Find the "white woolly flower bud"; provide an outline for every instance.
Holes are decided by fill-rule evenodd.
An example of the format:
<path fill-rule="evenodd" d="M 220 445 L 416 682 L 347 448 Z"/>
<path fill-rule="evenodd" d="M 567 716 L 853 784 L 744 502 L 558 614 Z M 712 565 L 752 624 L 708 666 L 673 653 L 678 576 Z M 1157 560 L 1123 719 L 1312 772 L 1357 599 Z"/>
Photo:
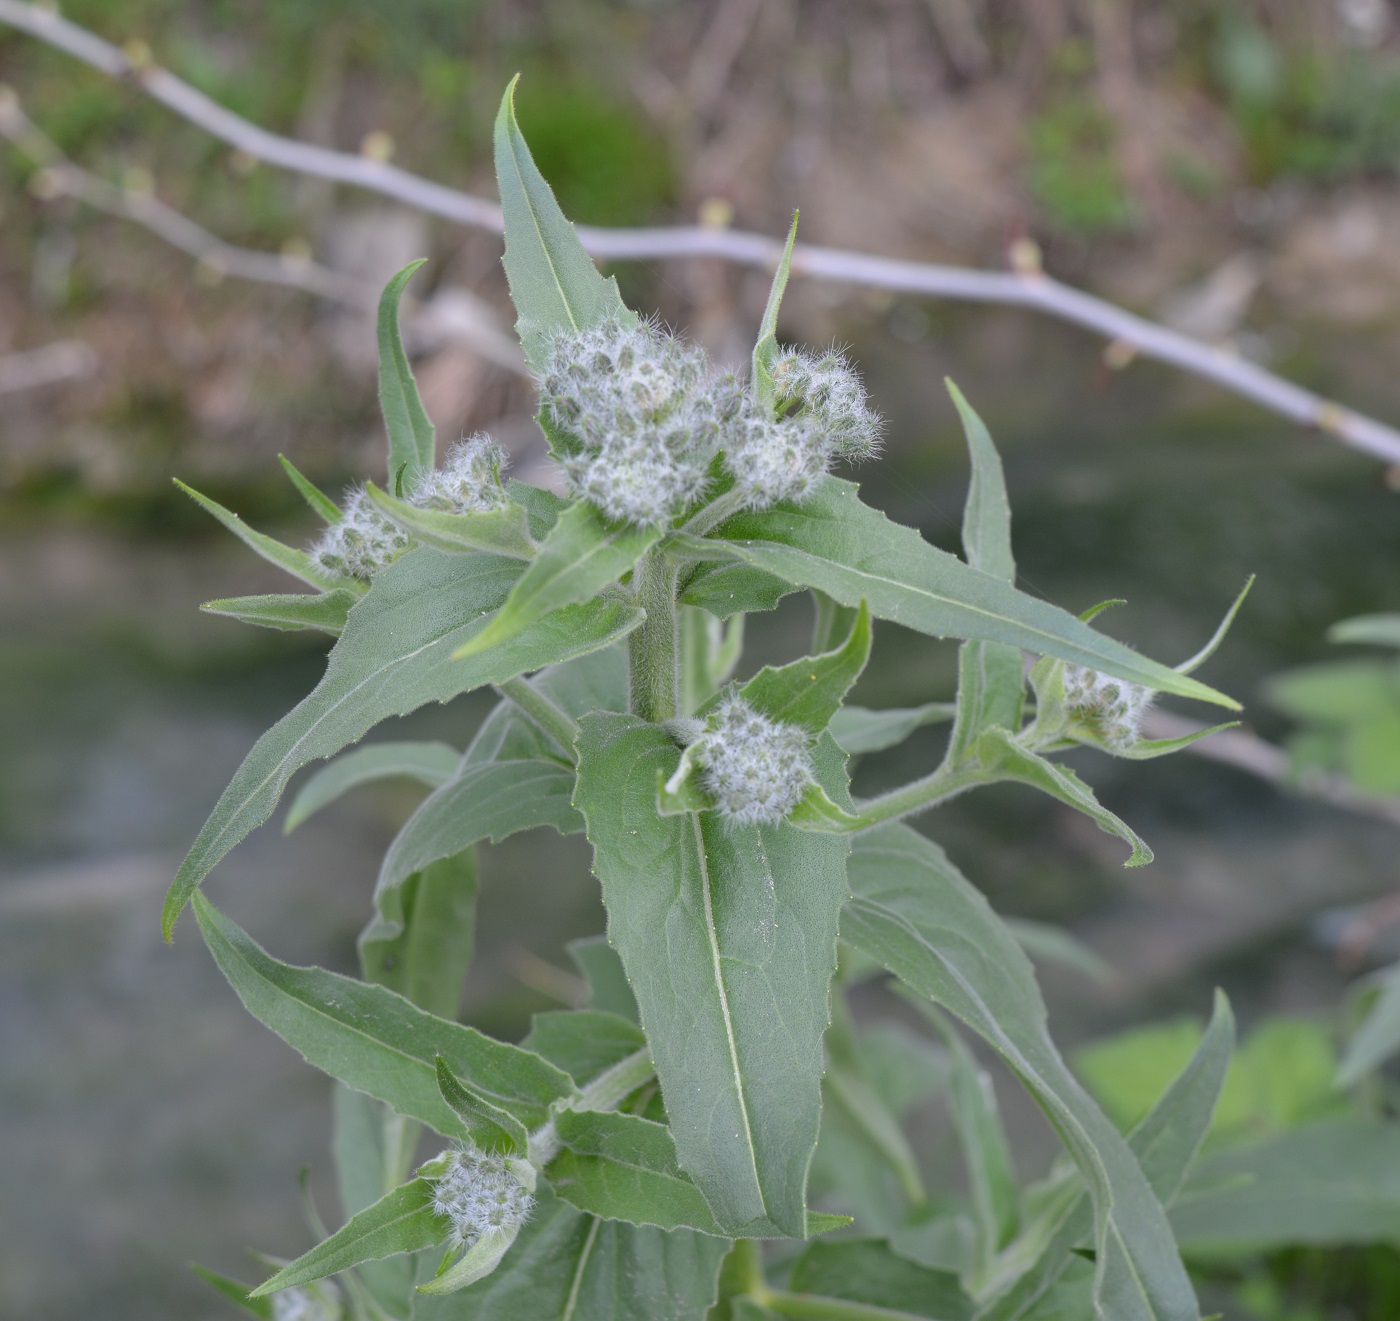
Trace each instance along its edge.
<path fill-rule="evenodd" d="M 870 407 L 863 382 L 842 353 L 833 349 L 819 357 L 799 350 L 786 350 L 778 354 L 771 368 L 780 411 L 799 411 L 825 439 L 832 452 L 846 458 L 857 458 L 871 456 L 878 447 L 883 425 L 879 415 Z"/>
<path fill-rule="evenodd" d="M 332 1280 L 322 1280 L 303 1286 L 293 1287 L 273 1294 L 271 1298 L 271 1312 L 273 1321 L 340 1321 L 344 1316 L 344 1304 L 339 1290 Z"/>
<path fill-rule="evenodd" d="M 1065 707 L 1072 721 L 1112 752 L 1126 752 L 1139 740 L 1142 721 L 1154 697 L 1153 690 L 1101 673 L 1090 668 L 1067 664 L 1064 669 Z"/>
<path fill-rule="evenodd" d="M 508 498 L 501 484 L 500 475 L 507 462 L 507 457 L 501 447 L 485 433 L 478 433 L 452 447 L 442 468 L 430 471 L 422 475 L 409 498 L 410 503 L 423 509 L 434 509 L 456 514 L 491 511 L 508 504 Z"/>
<path fill-rule="evenodd" d="M 367 581 L 409 547 L 409 536 L 379 511 L 363 490 L 355 488 L 344 501 L 342 521 L 328 527 L 309 552 L 319 566 L 332 573 L 351 576 Z"/>
<path fill-rule="evenodd" d="M 827 473 L 832 453 L 822 434 L 802 414 L 771 419 L 750 408 L 733 434 L 725 455 L 725 465 L 734 476 L 736 488 L 749 508 L 766 508 L 781 500 L 802 500 L 811 495 Z"/>
<path fill-rule="evenodd" d="M 469 1249 L 490 1230 L 518 1230 L 527 1220 L 534 1201 L 532 1194 L 510 1169 L 504 1157 L 463 1144 L 453 1151 L 443 1171 L 435 1180 L 433 1209 L 451 1223 L 451 1242 L 456 1247 Z"/>
<path fill-rule="evenodd" d="M 807 732 L 798 726 L 773 720 L 757 711 L 741 697 L 733 693 L 720 704 L 707 723 L 707 729 L 693 745 L 693 755 L 701 770 L 701 781 L 723 816 L 739 825 L 780 822 L 795 807 L 814 779 Z"/>

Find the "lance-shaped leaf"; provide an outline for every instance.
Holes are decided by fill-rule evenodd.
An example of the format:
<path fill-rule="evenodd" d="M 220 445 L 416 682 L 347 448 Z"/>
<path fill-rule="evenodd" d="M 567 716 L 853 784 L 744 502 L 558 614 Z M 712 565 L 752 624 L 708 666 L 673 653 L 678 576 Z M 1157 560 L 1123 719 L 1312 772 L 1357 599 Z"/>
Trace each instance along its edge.
<path fill-rule="evenodd" d="M 1376 614 L 1356 617 L 1336 623 L 1327 630 L 1328 640 L 1337 643 L 1368 644 L 1400 648 L 1400 614 Z"/>
<path fill-rule="evenodd" d="M 435 466 L 435 431 L 422 403 L 402 341 L 398 321 L 399 304 L 406 284 L 427 259 L 420 259 L 403 268 L 386 285 L 379 302 L 377 320 L 380 402 L 389 442 L 389 478 L 392 488 L 411 491 L 421 476 Z"/>
<path fill-rule="evenodd" d="M 354 788 L 386 778 L 405 777 L 434 789 L 451 779 L 462 755 L 448 744 L 433 741 L 376 743 L 355 749 L 336 758 L 307 779 L 294 798 L 286 816 L 284 831 L 289 833 L 312 815 Z"/>
<path fill-rule="evenodd" d="M 725 1233 L 805 1235 L 805 1183 L 817 1134 L 829 984 L 835 966 L 834 921 L 846 892 L 843 839 L 795 831 L 784 825 L 734 828 L 711 812 L 661 818 L 655 811 L 656 783 L 674 770 L 680 753 L 665 731 L 630 716 L 596 713 L 583 719 L 576 807 L 584 814 L 609 917 L 609 937 L 631 980 L 672 1126 L 681 1165 L 699 1186 Z M 818 773 L 837 787 L 841 776 L 838 754 L 834 768 L 818 749 Z"/>
<path fill-rule="evenodd" d="M 677 1164 L 674 1142 L 667 1126 L 628 1113 L 561 1110 L 556 1118 L 556 1129 L 565 1148 L 545 1171 L 556 1194 L 582 1210 L 610 1219 L 671 1229 L 690 1228 L 715 1235 L 721 1232 L 702 1194 Z"/>
<path fill-rule="evenodd" d="M 443 1302 L 420 1296 L 414 1312 L 419 1321 L 702 1321 L 716 1297 L 719 1266 L 729 1245 L 726 1240 L 686 1230 L 669 1231 L 600 1219 L 583 1213 L 542 1189 L 533 1213 L 506 1257 L 493 1274 Z"/>
<path fill-rule="evenodd" d="M 526 1150 L 529 1135 L 523 1124 L 507 1111 L 490 1103 L 460 1082 L 440 1055 L 434 1060 L 438 1084 L 443 1099 L 457 1115 L 472 1142 L 481 1150 L 509 1155 L 520 1155 Z"/>
<path fill-rule="evenodd" d="M 209 513 L 246 545 L 264 559 L 311 586 L 326 590 L 338 588 L 355 591 L 361 587 L 358 583 L 340 577 L 320 567 L 308 553 L 288 546 L 251 528 L 236 514 L 177 479 L 173 479 L 176 486 Z"/>
<path fill-rule="evenodd" d="M 574 772 L 556 762 L 533 759 L 486 762 L 468 765 L 425 799 L 396 836 L 383 860 L 374 892 L 379 919 L 372 927 L 376 937 L 393 936 L 402 924 L 400 888 L 409 877 L 439 859 L 455 856 L 485 838 L 496 842 L 518 831 L 548 825 L 565 835 L 582 829 L 582 822 L 570 803 L 574 785 Z"/>
<path fill-rule="evenodd" d="M 538 1056 L 421 1010 L 394 991 L 317 968 L 302 968 L 280 963 L 197 893 L 192 904 L 211 953 L 247 1009 L 316 1067 L 448 1136 L 465 1136 L 461 1122 L 440 1094 L 435 1063 L 440 1054 L 456 1076 L 468 1082 L 474 1091 L 530 1124 L 542 1122 L 551 1103 L 574 1092 L 571 1078 Z"/>
<path fill-rule="evenodd" d="M 771 408 L 776 391 L 770 370 L 779 350 L 776 335 L 778 314 L 789 276 L 793 249 L 800 214 L 795 210 L 783 253 L 776 269 L 753 353 L 753 375 L 755 390 L 760 401 Z"/>
<path fill-rule="evenodd" d="M 605 588 L 623 576 L 662 535 L 661 528 L 642 528 L 623 523 L 610 523 L 591 505 L 582 501 L 565 510 L 487 628 L 457 650 L 457 659 L 479 654 L 508 641 L 549 614 L 564 607 L 593 600 Z"/>
<path fill-rule="evenodd" d="M 515 1241 L 519 1231 L 516 1227 L 487 1229 L 456 1263 L 433 1279 L 417 1286 L 417 1293 L 427 1295 L 444 1295 L 453 1294 L 492 1274 Z"/>
<path fill-rule="evenodd" d="M 253 1291 L 253 1297 L 262 1297 L 332 1275 L 362 1263 L 432 1246 L 445 1240 L 450 1228 L 445 1218 L 433 1211 L 433 1185 L 430 1179 L 418 1178 L 391 1191 L 368 1208 L 352 1217 L 340 1230 L 285 1267 Z"/>
<path fill-rule="evenodd" d="M 838 1317 L 900 1318 L 909 1316 L 931 1318 L 935 1321 L 970 1321 L 974 1306 L 951 1272 L 924 1268 L 895 1254 L 884 1240 L 869 1238 L 851 1238 L 813 1243 L 806 1248 L 793 1266 L 790 1288 L 798 1294 L 851 1301 L 864 1306 L 858 1309 L 833 1307 L 829 1312 L 805 1314 Z"/>
<path fill-rule="evenodd" d="M 530 535 L 529 515 L 523 506 L 512 503 L 496 509 L 458 514 L 436 509 L 419 507 L 389 494 L 371 483 L 364 488 L 371 501 L 385 516 L 419 542 L 450 553 L 484 551 L 529 560 L 536 547 Z"/>
<path fill-rule="evenodd" d="M 495 164 L 504 220 L 505 248 L 504 262 L 511 296 L 518 313 L 517 330 L 529 362 L 537 371 L 543 368 L 549 336 L 559 332 L 584 330 L 613 316 L 628 325 L 636 324 L 636 317 L 623 303 L 614 278 L 604 279 L 594 266 L 534 162 L 516 120 L 513 99 L 518 76 L 507 86 L 494 127 Z"/>
<path fill-rule="evenodd" d="M 893 824 L 859 837 L 848 868 L 854 895 L 842 918 L 842 937 L 876 959 L 914 991 L 942 1005 L 988 1042 L 1004 1059 L 1040 1105 L 1083 1174 L 1095 1207 L 1096 1303 L 1101 1316 L 1117 1321 L 1198 1321 L 1199 1310 L 1161 1205 L 1127 1144 L 1066 1067 L 1048 1036 L 1044 1006 L 1026 957 L 980 895 L 951 865 L 937 846 L 908 827 Z"/>
<path fill-rule="evenodd" d="M 573 941 L 565 948 L 589 987 L 589 1008 L 613 1013 L 639 1024 L 640 1017 L 633 994 L 620 958 L 605 936 L 594 936 Z"/>
<path fill-rule="evenodd" d="M 847 639 L 836 649 L 817 656 L 807 657 L 780 667 L 765 667 L 741 688 L 741 695 L 756 709 L 773 720 L 797 725 L 815 736 L 825 730 L 868 661 L 872 638 L 869 612 L 862 601 Z"/>
<path fill-rule="evenodd" d="M 834 739 L 845 753 L 855 755 L 878 751 L 901 744 L 916 730 L 926 725 L 943 722 L 953 718 L 956 708 L 953 703 L 931 702 L 917 707 L 874 709 L 846 705 L 834 715 L 828 728 Z"/>
<path fill-rule="evenodd" d="M 866 599 L 872 614 L 937 637 L 982 638 L 1065 659 L 1159 690 L 1235 708 L 1235 701 L 1102 635 L 1067 612 L 1029 596 L 925 542 L 915 530 L 898 525 L 859 501 L 855 484 L 829 477 L 804 504 L 781 503 L 766 511 L 736 513 L 703 543 L 707 559 L 726 557 L 758 567 L 798 585 L 817 588 L 848 607 Z M 696 538 L 676 542 L 685 553 L 701 553 Z"/>
<path fill-rule="evenodd" d="M 1350 1088 L 1400 1049 L 1400 963 L 1389 967 L 1373 975 L 1362 990 L 1370 1002 L 1359 1025 L 1348 1043 L 1338 1071 L 1337 1086 Z"/>
<path fill-rule="evenodd" d="M 337 753 L 383 719 L 600 648 L 629 632 L 643 617 L 637 609 L 601 600 L 558 612 L 484 655 L 461 661 L 451 659 L 458 647 L 483 627 L 520 572 L 520 563 L 492 556 L 457 557 L 420 547 L 406 554 L 379 574 L 369 594 L 351 613 L 344 633 L 331 652 L 326 674 L 313 693 L 262 736 L 234 776 L 199 835 L 167 895 L 162 928 L 167 940 L 188 897 L 222 856 L 271 814 L 290 776 L 305 763 Z"/>
<path fill-rule="evenodd" d="M 207 613 L 227 616 L 249 623 L 286 631 L 313 629 L 337 636 L 342 632 L 350 609 L 360 600 L 360 593 L 344 588 L 337 588 L 317 594 L 270 594 L 210 600 L 199 607 Z"/>
<path fill-rule="evenodd" d="M 1022 747 L 1013 734 L 1002 728 L 994 726 L 984 732 L 977 742 L 977 753 L 984 767 L 1000 776 L 1035 787 L 1090 817 L 1102 830 L 1123 840 L 1130 845 L 1132 852 L 1125 866 L 1133 867 L 1151 863 L 1153 856 L 1151 849 L 1129 826 L 1099 803 L 1090 787 L 1071 770 Z"/>
<path fill-rule="evenodd" d="M 595 1008 L 544 1012 L 533 1016 L 531 1031 L 520 1044 L 567 1071 L 580 1088 L 646 1046 L 646 1039 L 635 1019 Z M 613 959 L 620 976 L 621 970 L 614 954 Z"/>
<path fill-rule="evenodd" d="M 343 512 L 339 505 L 305 477 L 285 455 L 278 454 L 279 462 L 293 485 L 311 509 L 330 525 L 343 521 Z"/>
<path fill-rule="evenodd" d="M 272 1303 L 264 1298 L 253 1298 L 251 1292 L 254 1287 L 212 1271 L 196 1263 L 191 1263 L 191 1268 L 217 1292 L 246 1312 L 265 1321 L 273 1321 Z"/>
<path fill-rule="evenodd" d="M 678 598 L 681 604 L 701 608 L 725 621 L 739 612 L 750 613 L 774 610 L 781 599 L 796 590 L 792 583 L 743 563 L 707 563 L 700 566 L 685 582 Z"/>

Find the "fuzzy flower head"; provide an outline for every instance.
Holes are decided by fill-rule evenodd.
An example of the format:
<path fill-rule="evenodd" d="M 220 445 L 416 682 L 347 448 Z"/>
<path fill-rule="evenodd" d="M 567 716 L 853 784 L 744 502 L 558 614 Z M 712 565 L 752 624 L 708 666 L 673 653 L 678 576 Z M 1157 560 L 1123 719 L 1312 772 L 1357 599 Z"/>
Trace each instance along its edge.
<path fill-rule="evenodd" d="M 1143 718 L 1153 699 L 1153 690 L 1081 666 L 1066 665 L 1064 669 L 1065 706 L 1072 725 L 1111 752 L 1125 753 L 1138 742 Z"/>
<path fill-rule="evenodd" d="M 409 498 L 409 502 L 418 507 L 456 514 L 487 512 L 504 507 L 509 500 L 501 484 L 500 474 L 507 463 L 506 455 L 499 445 L 483 432 L 452 446 L 443 467 L 423 474 Z"/>
<path fill-rule="evenodd" d="M 572 494 L 587 499 L 611 518 L 643 525 L 665 525 L 703 493 L 709 464 L 723 444 L 725 431 L 741 411 L 742 394 L 733 376 L 713 376 L 704 352 L 646 322 L 631 327 L 613 318 L 584 331 L 555 336 L 540 380 L 542 413 L 555 439 L 564 475 Z"/>
<path fill-rule="evenodd" d="M 820 356 L 796 350 L 780 351 L 771 368 L 780 413 L 797 412 L 819 433 L 834 454 L 844 458 L 867 458 L 877 452 L 883 425 L 880 416 L 870 407 L 863 381 L 842 352 L 833 349 Z"/>
<path fill-rule="evenodd" d="M 433 1209 L 450 1221 L 452 1246 L 469 1249 L 486 1233 L 493 1230 L 518 1230 L 526 1222 L 534 1201 L 532 1194 L 510 1169 L 504 1157 L 463 1144 L 453 1151 L 443 1171 L 435 1180 Z"/>
<path fill-rule="evenodd" d="M 807 732 L 798 726 L 773 720 L 759 712 L 739 695 L 730 693 L 710 717 L 705 731 L 693 746 L 692 754 L 701 768 L 701 782 L 723 817 L 737 824 L 772 824 L 785 818 L 797 804 L 814 779 Z"/>
<path fill-rule="evenodd" d="M 339 1290 L 331 1280 L 325 1280 L 280 1291 L 271 1296 L 271 1310 L 273 1321 L 341 1321 L 344 1316 L 344 1306 Z"/>
<path fill-rule="evenodd" d="M 354 489 L 346 498 L 341 521 L 327 528 L 309 552 L 314 561 L 323 569 L 333 574 L 369 580 L 408 548 L 410 537 L 380 512 L 362 489 Z"/>

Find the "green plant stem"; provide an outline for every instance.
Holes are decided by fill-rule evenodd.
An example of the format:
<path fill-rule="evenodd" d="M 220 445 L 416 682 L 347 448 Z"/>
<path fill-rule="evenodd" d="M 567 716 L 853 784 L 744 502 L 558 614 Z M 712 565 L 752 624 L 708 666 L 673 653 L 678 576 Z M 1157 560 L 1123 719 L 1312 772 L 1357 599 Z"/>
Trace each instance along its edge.
<path fill-rule="evenodd" d="M 642 1049 L 627 1056 L 588 1083 L 573 1100 L 573 1108 L 580 1110 L 603 1111 L 616 1110 L 625 1098 L 654 1077 L 654 1068 L 648 1050 Z M 530 1134 L 528 1148 L 530 1162 L 541 1171 L 559 1152 L 561 1146 L 553 1118 Z"/>
<path fill-rule="evenodd" d="M 753 1293 L 754 1300 L 773 1312 L 802 1321 L 929 1321 L 929 1319 L 902 1311 L 825 1296 L 778 1291 L 765 1290 Z"/>
<path fill-rule="evenodd" d="M 676 604 L 677 568 L 655 552 L 646 554 L 634 570 L 633 581 L 637 600 L 646 613 L 644 622 L 629 635 L 630 706 L 633 713 L 657 724 L 680 714 L 680 677 L 679 614 Z"/>
<path fill-rule="evenodd" d="M 579 733 L 579 726 L 567 712 L 523 677 L 518 676 L 496 685 L 497 691 L 512 702 L 558 743 L 571 763 L 576 764 L 577 757 L 573 744 Z"/>
<path fill-rule="evenodd" d="M 1002 777 L 974 763 L 955 767 L 944 764 L 929 775 L 871 799 L 858 801 L 855 805 L 860 824 L 853 829 L 861 830 L 928 809 L 974 786 L 993 782 Z"/>

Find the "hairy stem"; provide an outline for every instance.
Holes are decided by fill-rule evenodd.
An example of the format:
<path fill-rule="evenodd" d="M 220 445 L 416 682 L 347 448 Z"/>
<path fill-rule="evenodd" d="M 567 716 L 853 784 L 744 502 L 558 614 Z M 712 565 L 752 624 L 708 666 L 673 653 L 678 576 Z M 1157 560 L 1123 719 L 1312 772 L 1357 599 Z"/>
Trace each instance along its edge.
<path fill-rule="evenodd" d="M 630 703 L 632 712 L 652 722 L 663 722 L 680 714 L 680 680 L 679 613 L 676 605 L 677 569 L 660 556 L 650 552 L 638 563 L 633 576 L 637 600 L 647 614 L 643 623 L 629 635 Z"/>
<path fill-rule="evenodd" d="M 573 744 L 579 733 L 579 726 L 566 711 L 521 675 L 496 685 L 496 690 L 514 704 L 560 745 L 561 749 L 570 762 L 576 764 L 577 757 Z"/>
<path fill-rule="evenodd" d="M 629 1055 L 599 1075 L 584 1087 L 573 1102 L 573 1107 L 580 1110 L 613 1111 L 630 1095 L 654 1076 L 654 1068 L 648 1050 L 644 1048 Z M 559 1153 L 560 1145 L 554 1120 L 550 1119 L 530 1135 L 528 1148 L 530 1162 L 540 1171 Z"/>
<path fill-rule="evenodd" d="M 974 763 L 951 768 L 945 764 L 927 776 L 871 799 L 857 801 L 856 810 L 861 824 L 856 829 L 864 829 L 926 810 L 976 785 L 990 783 L 1002 777 Z"/>

